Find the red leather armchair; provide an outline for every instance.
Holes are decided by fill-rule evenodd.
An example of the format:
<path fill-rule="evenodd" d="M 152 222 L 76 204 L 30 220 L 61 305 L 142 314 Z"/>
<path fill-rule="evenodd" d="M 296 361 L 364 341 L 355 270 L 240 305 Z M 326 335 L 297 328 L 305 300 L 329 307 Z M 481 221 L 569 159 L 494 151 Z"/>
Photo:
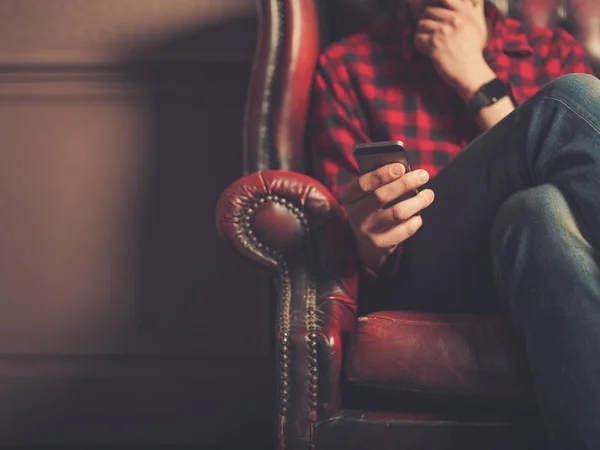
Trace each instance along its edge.
<path fill-rule="evenodd" d="M 391 2 L 380 0 L 260 0 L 260 36 L 247 103 L 244 140 L 244 176 L 229 187 L 218 202 L 216 222 L 221 234 L 244 256 L 271 271 L 274 276 L 278 386 L 277 445 L 279 449 L 499 449 L 544 448 L 543 436 L 528 383 L 526 364 L 507 322 L 502 316 L 453 315 L 406 312 L 380 312 L 358 317 L 357 258 L 348 226 L 333 195 L 306 174 L 305 130 L 310 90 L 316 58 L 325 44 L 373 23 Z"/>

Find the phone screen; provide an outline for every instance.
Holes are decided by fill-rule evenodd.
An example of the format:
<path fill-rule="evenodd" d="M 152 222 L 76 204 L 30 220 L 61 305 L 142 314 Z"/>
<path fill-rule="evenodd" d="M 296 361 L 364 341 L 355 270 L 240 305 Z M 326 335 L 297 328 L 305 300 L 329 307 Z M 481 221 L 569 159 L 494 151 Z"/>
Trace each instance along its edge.
<path fill-rule="evenodd" d="M 397 163 L 403 164 L 408 173 L 411 169 L 406 154 L 404 144 L 400 141 L 385 141 L 383 142 L 369 143 L 356 145 L 353 152 L 361 173 L 362 174 L 370 172 L 388 164 Z"/>
<path fill-rule="evenodd" d="M 354 156 L 361 174 L 367 173 L 379 168 L 388 164 L 399 163 L 403 165 L 408 173 L 411 169 L 402 141 L 386 141 L 384 142 L 375 142 L 364 144 L 359 144 L 354 147 Z"/>

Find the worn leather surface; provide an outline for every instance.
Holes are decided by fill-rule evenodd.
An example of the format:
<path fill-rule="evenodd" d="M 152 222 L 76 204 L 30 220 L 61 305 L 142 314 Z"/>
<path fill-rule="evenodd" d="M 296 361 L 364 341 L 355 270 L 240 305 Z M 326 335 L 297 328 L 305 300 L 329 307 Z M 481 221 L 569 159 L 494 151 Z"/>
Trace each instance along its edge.
<path fill-rule="evenodd" d="M 475 397 L 483 401 L 501 397 L 519 399 L 532 396 L 525 361 L 510 325 L 504 317 L 491 315 L 443 314 L 417 313 L 392 311 L 371 314 L 359 319 L 356 333 L 348 354 L 346 369 L 347 379 L 354 384 L 377 387 L 388 391 L 390 395 L 398 396 L 409 395 L 412 400 L 420 395 L 442 399 L 449 402 L 467 397 Z"/>
<path fill-rule="evenodd" d="M 222 195 L 217 204 L 216 221 L 220 234 L 245 257 L 272 271 L 276 276 L 278 289 L 277 302 L 277 331 L 276 340 L 279 376 L 278 383 L 278 440 L 280 448 L 292 448 L 311 439 L 312 427 L 318 418 L 325 419 L 339 412 L 341 407 L 341 378 L 343 349 L 355 328 L 357 304 L 357 257 L 348 223 L 337 202 L 325 187 L 306 175 L 281 171 L 269 171 L 248 175 L 236 181 Z"/>
<path fill-rule="evenodd" d="M 315 450 L 353 450 L 366 449 L 389 450 L 461 450 L 465 449 L 490 450 L 540 450 L 548 448 L 545 441 L 538 421 L 534 418 L 522 417 L 516 425 L 513 417 L 493 417 L 487 419 L 476 415 L 426 414 L 417 414 L 390 412 L 378 412 L 359 410 L 347 410 L 329 420 L 319 423 L 315 428 Z"/>
<path fill-rule="evenodd" d="M 267 248 L 283 256 L 289 263 L 294 264 L 294 257 L 305 253 L 306 226 L 314 231 L 314 240 L 324 247 L 318 250 L 319 263 L 327 273 L 340 273 L 354 277 L 356 268 L 356 259 L 347 256 L 348 251 L 352 255 L 352 247 L 347 244 L 352 241 L 347 223 L 336 200 L 328 190 L 317 181 L 303 174 L 283 171 L 269 171 L 250 174 L 235 181 L 222 194 L 217 204 L 216 217 L 217 230 L 244 256 L 276 271 L 279 265 Z M 251 235 L 244 226 L 245 220 L 249 223 Z"/>
<path fill-rule="evenodd" d="M 304 141 L 312 80 L 317 58 L 320 51 L 321 34 L 319 30 L 319 18 L 315 0 L 259 0 L 261 28 L 245 110 L 243 140 L 244 173 L 273 169 L 303 171 L 306 163 Z"/>

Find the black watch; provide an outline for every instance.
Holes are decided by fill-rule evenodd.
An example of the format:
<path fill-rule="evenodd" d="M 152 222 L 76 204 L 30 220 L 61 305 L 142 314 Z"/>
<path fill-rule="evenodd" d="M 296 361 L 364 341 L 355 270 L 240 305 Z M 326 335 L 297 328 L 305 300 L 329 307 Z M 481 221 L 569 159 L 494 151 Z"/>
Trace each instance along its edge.
<path fill-rule="evenodd" d="M 481 109 L 491 105 L 510 94 L 510 89 L 508 85 L 496 77 L 495 79 L 483 85 L 475 94 L 471 100 L 467 103 L 468 110 L 473 114 L 478 113 Z"/>

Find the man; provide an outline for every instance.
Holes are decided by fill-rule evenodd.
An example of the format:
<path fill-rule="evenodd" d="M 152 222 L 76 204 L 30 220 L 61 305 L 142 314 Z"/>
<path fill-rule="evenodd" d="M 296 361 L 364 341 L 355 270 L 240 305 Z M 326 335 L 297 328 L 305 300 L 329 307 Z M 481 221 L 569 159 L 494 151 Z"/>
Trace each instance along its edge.
<path fill-rule="evenodd" d="M 550 438 L 557 449 L 600 449 L 600 126 L 600 82 L 594 76 L 573 73 L 591 73 L 583 48 L 564 31 L 528 27 L 502 15 L 493 5 L 482 0 L 408 0 L 408 5 L 377 33 L 361 33 L 329 47 L 320 58 L 315 77 L 311 141 L 315 175 L 341 200 L 354 232 L 365 275 L 362 285 L 377 286 L 393 308 L 429 311 L 472 312 L 505 310 L 511 317 L 527 351 L 536 393 Z M 351 150 L 358 142 L 403 140 L 414 170 L 408 174 L 397 163 L 360 176 Z M 382 206 L 417 187 L 421 193 L 386 210 Z"/>

